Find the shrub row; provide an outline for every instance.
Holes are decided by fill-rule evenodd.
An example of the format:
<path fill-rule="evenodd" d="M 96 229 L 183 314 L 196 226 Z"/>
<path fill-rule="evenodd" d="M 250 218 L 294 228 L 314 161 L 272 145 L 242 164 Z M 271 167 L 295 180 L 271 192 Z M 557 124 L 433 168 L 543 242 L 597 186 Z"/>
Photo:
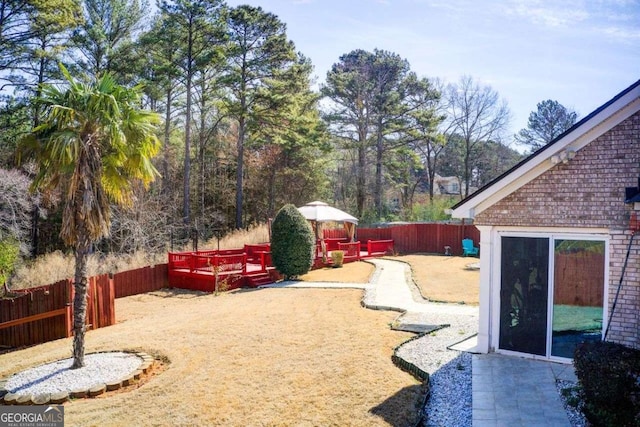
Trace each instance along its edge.
<path fill-rule="evenodd" d="M 582 409 L 587 419 L 596 426 L 640 426 L 640 350 L 632 349 L 619 344 L 607 342 L 583 343 L 576 351 L 574 359 L 574 365 L 582 390 L 584 400 Z"/>

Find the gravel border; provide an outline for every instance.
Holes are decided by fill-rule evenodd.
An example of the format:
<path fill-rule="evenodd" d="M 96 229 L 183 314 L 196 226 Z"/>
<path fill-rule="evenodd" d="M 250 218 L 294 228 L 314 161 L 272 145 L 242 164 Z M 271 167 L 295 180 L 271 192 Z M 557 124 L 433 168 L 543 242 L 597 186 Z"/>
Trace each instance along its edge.
<path fill-rule="evenodd" d="M 427 397 L 424 403 L 419 426 L 441 426 L 472 427 L 472 417 L 471 354 L 447 349 L 452 345 L 477 333 L 478 323 L 478 315 L 465 315 L 445 313 L 421 312 L 412 312 L 376 305 L 375 286 L 365 290 L 361 303 L 365 308 L 398 311 L 402 313 L 392 322 L 400 328 L 405 324 L 447 325 L 448 326 L 426 334 L 417 335 L 395 348 L 392 359 L 397 366 L 427 383 Z M 411 292 L 414 301 L 426 304 L 437 304 L 424 299 L 412 278 L 410 264 L 404 263 L 409 267 L 405 269 L 405 281 Z M 372 277 L 371 283 L 375 283 L 378 277 Z"/>
<path fill-rule="evenodd" d="M 472 427 L 471 355 L 467 353 L 446 349 L 451 345 L 465 338 L 477 333 L 478 318 L 476 315 L 468 316 L 445 314 L 423 313 L 419 314 L 409 312 L 408 316 L 413 323 L 419 321 L 432 324 L 450 324 L 450 326 L 405 342 L 398 348 L 397 356 L 410 362 L 429 374 L 430 397 L 423 410 L 423 426 L 445 426 Z"/>
<path fill-rule="evenodd" d="M 0 402 L 8 405 L 15 404 L 33 404 L 62 403 L 72 398 L 95 397 L 107 391 L 112 391 L 131 384 L 134 380 L 139 379 L 141 375 L 150 371 L 154 363 L 154 358 L 143 352 L 111 351 L 105 352 L 90 353 L 85 355 L 85 367 L 78 369 L 71 370 L 72 358 L 63 359 L 24 370 L 4 379 L 0 379 Z"/>
<path fill-rule="evenodd" d="M 580 401 L 580 396 L 578 391 L 576 388 L 577 384 L 571 381 L 561 380 L 556 380 L 556 386 L 559 394 L 560 394 L 562 403 L 566 412 L 572 427 L 587 427 L 589 424 L 584 415 L 580 409 L 580 402 L 577 407 L 569 403 L 569 399 Z"/>

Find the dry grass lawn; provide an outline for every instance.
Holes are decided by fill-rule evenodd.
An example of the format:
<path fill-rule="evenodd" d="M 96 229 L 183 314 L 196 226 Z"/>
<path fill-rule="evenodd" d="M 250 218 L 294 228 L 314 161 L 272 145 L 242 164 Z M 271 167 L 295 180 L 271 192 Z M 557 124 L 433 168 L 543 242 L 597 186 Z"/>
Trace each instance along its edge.
<path fill-rule="evenodd" d="M 449 257 L 434 255 L 417 254 L 393 257 L 388 258 L 410 263 L 414 280 L 419 287 L 423 296 L 432 301 L 471 304 L 476 306 L 479 302 L 479 270 L 469 269 L 468 265 L 480 262 L 478 258 L 460 257 Z M 311 271 L 299 278 L 304 281 L 316 281 L 321 282 L 326 281 L 360 283 L 367 283 L 375 269 L 373 265 L 367 262 L 354 262 L 345 264 L 342 268 L 324 268 Z"/>
<path fill-rule="evenodd" d="M 163 291 L 116 300 L 117 325 L 87 333 L 87 351 L 133 349 L 164 355 L 171 361 L 166 370 L 137 389 L 93 399 L 78 400 L 65 404 L 65 421 L 68 426 L 174 425 L 223 426 L 341 426 L 412 425 L 423 388 L 418 382 L 394 366 L 390 359 L 393 347 L 410 338 L 412 334 L 390 331 L 388 325 L 398 313 L 366 310 L 360 307 L 361 290 L 282 289 L 237 290 L 218 296 L 180 291 Z M 0 355 L 0 377 L 35 365 L 71 356 L 71 340 L 64 339 Z"/>
<path fill-rule="evenodd" d="M 343 264 L 343 266 L 339 268 L 327 267 L 310 271 L 310 272 L 298 278 L 301 280 L 311 282 L 330 282 L 353 283 L 368 283 L 371 276 L 375 270 L 374 266 L 367 262 L 360 261 Z"/>
<path fill-rule="evenodd" d="M 479 304 L 479 281 L 480 275 L 479 270 L 468 269 L 467 265 L 480 262 L 478 258 L 438 256 L 434 255 L 407 255 L 396 257 L 396 259 L 407 262 L 411 265 L 413 279 L 419 287 L 423 296 L 432 301 L 470 304 L 475 305 Z"/>

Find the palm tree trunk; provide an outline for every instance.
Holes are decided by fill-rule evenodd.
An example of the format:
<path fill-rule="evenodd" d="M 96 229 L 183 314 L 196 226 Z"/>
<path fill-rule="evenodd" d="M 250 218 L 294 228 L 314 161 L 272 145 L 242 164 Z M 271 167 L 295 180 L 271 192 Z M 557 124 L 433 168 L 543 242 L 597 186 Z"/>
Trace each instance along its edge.
<path fill-rule="evenodd" d="M 87 289 L 88 285 L 87 272 L 87 256 L 89 251 L 90 243 L 85 229 L 85 233 L 80 233 L 76 246 L 75 255 L 74 299 L 73 312 L 74 317 L 73 324 L 74 337 L 73 344 L 73 363 L 70 369 L 75 369 L 84 367 L 84 357 L 87 307 Z M 80 228 L 86 228 L 82 226 Z"/>

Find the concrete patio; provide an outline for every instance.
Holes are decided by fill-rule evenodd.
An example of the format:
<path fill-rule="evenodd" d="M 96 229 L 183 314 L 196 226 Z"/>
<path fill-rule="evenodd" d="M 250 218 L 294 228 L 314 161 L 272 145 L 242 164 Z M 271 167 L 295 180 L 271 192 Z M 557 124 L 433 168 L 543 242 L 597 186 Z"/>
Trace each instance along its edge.
<path fill-rule="evenodd" d="M 473 355 L 472 363 L 473 427 L 498 426 L 518 426 L 571 427 L 556 386 L 556 379 L 577 382 L 573 366 L 569 364 L 563 364 L 495 354 Z"/>

